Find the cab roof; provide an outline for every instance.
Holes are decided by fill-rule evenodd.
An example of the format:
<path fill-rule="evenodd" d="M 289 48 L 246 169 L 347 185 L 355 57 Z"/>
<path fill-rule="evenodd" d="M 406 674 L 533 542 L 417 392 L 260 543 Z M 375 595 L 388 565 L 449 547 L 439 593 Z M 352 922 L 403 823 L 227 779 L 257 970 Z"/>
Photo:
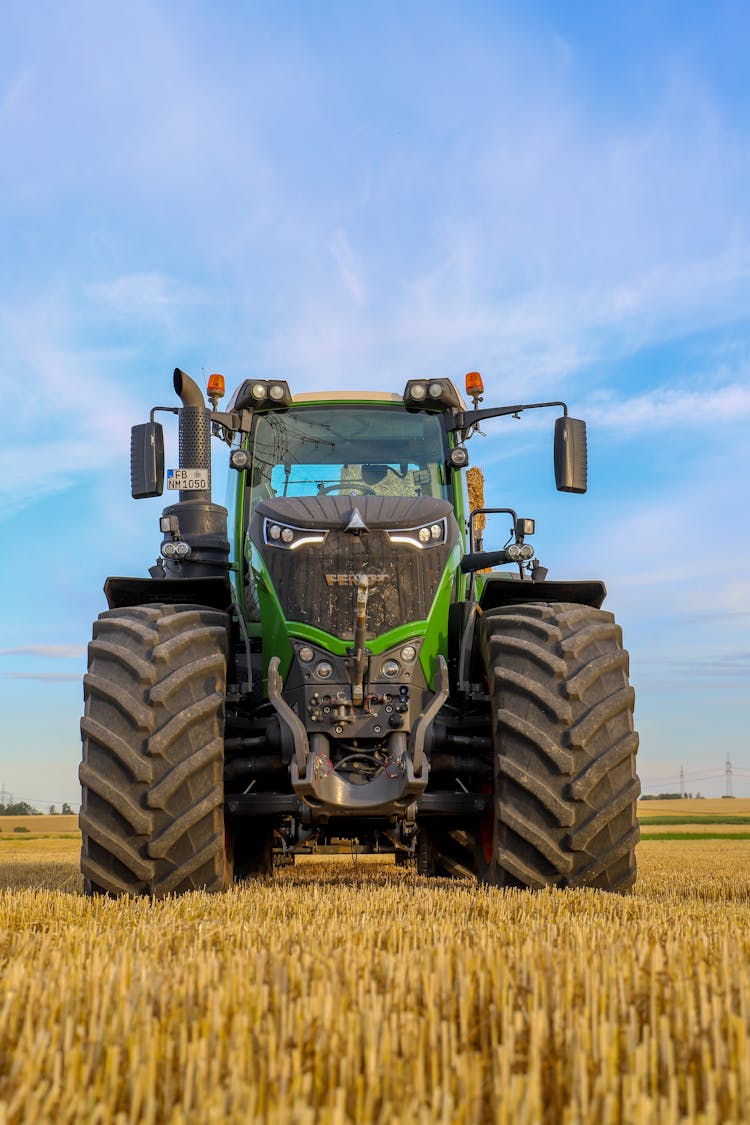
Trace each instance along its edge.
<path fill-rule="evenodd" d="M 362 402 L 403 403 L 403 395 L 388 392 L 368 391 L 342 390 L 340 391 L 319 391 L 298 393 L 292 396 L 292 404 L 327 402 Z"/>
<path fill-rule="evenodd" d="M 297 405 L 317 403 L 368 403 L 403 404 L 404 400 L 403 395 L 395 393 L 366 390 L 340 390 L 338 391 L 319 391 L 298 393 L 292 396 L 292 406 Z M 462 395 L 456 386 L 452 383 L 462 410 L 466 410 L 466 406 Z"/>

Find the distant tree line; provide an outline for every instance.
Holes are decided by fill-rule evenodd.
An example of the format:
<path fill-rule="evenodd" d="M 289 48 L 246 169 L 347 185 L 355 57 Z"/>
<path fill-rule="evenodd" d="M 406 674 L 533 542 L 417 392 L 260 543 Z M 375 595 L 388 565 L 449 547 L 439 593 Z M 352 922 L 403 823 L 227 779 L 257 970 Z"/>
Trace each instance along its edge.
<path fill-rule="evenodd" d="M 41 815 L 39 810 L 24 801 L 14 802 L 16 803 L 4 804 L 0 804 L 0 816 L 24 816 Z M 49 806 L 48 815 L 74 815 L 74 810 L 69 803 L 64 802 L 59 814 L 56 805 Z"/>
<path fill-rule="evenodd" d="M 657 794 L 642 794 L 640 798 L 642 801 L 653 800 L 695 799 L 702 799 L 702 794 L 698 793 L 687 793 L 683 794 L 679 792 L 666 792 Z"/>

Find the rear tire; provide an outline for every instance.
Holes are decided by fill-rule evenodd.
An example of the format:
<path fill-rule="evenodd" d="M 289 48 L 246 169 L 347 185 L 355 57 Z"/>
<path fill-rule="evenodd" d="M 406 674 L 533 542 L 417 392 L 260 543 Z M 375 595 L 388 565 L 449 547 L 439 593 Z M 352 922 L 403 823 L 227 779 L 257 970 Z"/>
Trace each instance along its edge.
<path fill-rule="evenodd" d="M 534 888 L 584 886 L 619 892 L 632 888 L 636 878 L 635 847 L 639 838 L 635 804 L 641 787 L 634 768 L 638 737 L 633 728 L 634 694 L 628 683 L 628 654 L 621 648 L 621 632 L 610 613 L 583 605 L 532 603 L 505 607 L 485 613 L 480 622 L 480 641 L 491 698 L 495 763 L 494 807 L 480 829 L 477 853 L 480 880 L 496 885 Z"/>
<path fill-rule="evenodd" d="M 229 616 L 208 607 L 158 604 L 118 609 L 103 613 L 95 624 L 89 651 L 89 670 L 84 680 L 85 713 L 82 720 L 83 758 L 79 773 L 82 789 L 80 824 L 82 835 L 81 867 L 87 892 L 161 896 L 193 890 L 222 891 L 232 883 L 231 850 L 225 833 L 223 803 L 223 733 Z"/>
<path fill-rule="evenodd" d="M 417 873 L 428 877 L 473 878 L 476 873 L 475 840 L 473 833 L 460 829 L 449 829 L 419 825 L 415 852 Z"/>

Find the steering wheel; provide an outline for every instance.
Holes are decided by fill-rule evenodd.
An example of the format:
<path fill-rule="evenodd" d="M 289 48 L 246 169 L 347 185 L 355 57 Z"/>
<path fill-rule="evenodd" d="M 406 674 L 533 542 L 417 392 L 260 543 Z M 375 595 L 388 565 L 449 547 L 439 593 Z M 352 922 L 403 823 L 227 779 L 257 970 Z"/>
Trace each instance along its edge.
<path fill-rule="evenodd" d="M 356 490 L 359 494 L 368 494 L 377 495 L 376 490 L 367 485 L 362 481 L 350 481 L 340 480 L 340 481 L 323 487 L 319 490 L 319 494 L 327 495 L 333 492 L 352 491 Z"/>

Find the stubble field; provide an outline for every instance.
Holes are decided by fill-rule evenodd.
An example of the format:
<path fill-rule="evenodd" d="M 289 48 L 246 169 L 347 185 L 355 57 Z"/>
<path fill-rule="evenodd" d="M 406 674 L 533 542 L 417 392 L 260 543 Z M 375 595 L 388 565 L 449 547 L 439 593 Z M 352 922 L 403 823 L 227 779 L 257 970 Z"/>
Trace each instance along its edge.
<path fill-rule="evenodd" d="M 394 866 L 343 859 L 282 869 L 274 880 L 240 886 L 223 896 L 192 895 L 162 902 L 86 899 L 81 895 L 75 839 L 7 840 L 0 847 L 0 936 L 2 963 L 0 1010 L 0 1122 L 509 1122 L 706 1122 L 741 1122 L 750 1117 L 750 840 L 646 841 L 639 846 L 639 880 L 634 895 L 623 897 L 579 890 L 527 894 L 486 890 L 468 882 L 429 881 Z"/>

